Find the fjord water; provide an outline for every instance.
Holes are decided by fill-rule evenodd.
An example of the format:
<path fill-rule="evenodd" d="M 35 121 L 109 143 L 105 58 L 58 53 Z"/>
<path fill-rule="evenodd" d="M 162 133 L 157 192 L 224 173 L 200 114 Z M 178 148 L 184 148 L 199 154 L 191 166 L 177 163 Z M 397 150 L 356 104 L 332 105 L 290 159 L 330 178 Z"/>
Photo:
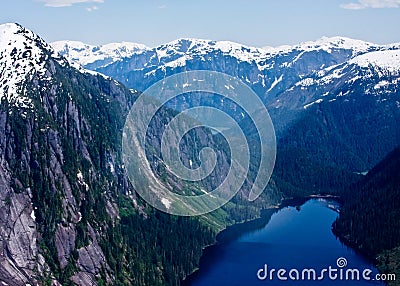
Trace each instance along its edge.
<path fill-rule="evenodd" d="M 202 257 L 199 270 L 189 277 L 185 284 L 193 286 L 212 285 L 384 285 L 383 283 L 373 280 L 378 271 L 363 257 L 341 243 L 332 232 L 331 227 L 338 214 L 338 204 L 334 201 L 320 198 L 309 200 L 299 207 L 290 206 L 284 207 L 272 215 L 271 219 L 266 221 L 263 226 L 250 230 L 246 227 L 238 234 L 238 228 L 226 230 L 218 244 L 207 249 Z M 318 277 L 322 269 L 328 269 L 330 265 L 333 269 L 344 269 L 358 269 L 360 273 L 360 281 L 330 280 L 327 272 L 324 276 L 325 280 L 319 281 L 294 281 L 289 278 L 285 281 L 278 280 L 276 271 L 271 281 L 269 276 L 264 280 L 258 280 L 256 271 L 265 267 L 266 263 L 269 272 L 272 268 L 287 270 L 286 277 L 291 269 L 297 269 L 300 273 L 304 269 L 315 269 Z M 363 269 L 371 269 L 370 281 L 362 280 L 362 273 Z M 346 258 L 347 266 L 339 268 L 337 264 L 337 258 Z"/>

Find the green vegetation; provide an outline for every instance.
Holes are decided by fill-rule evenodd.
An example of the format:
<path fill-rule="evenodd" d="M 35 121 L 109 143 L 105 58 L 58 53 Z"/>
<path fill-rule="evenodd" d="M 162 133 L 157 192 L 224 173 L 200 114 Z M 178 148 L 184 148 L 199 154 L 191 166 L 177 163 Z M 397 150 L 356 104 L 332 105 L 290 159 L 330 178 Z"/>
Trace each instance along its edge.
<path fill-rule="evenodd" d="M 109 265 L 116 279 L 115 285 L 176 285 L 197 266 L 204 246 L 214 242 L 215 233 L 195 218 L 178 217 L 165 214 L 152 209 L 148 215 L 140 215 L 135 211 L 122 216 L 118 224 L 109 224 L 106 229 L 105 236 L 101 243 L 102 247 Z"/>
<path fill-rule="evenodd" d="M 281 146 L 278 150 L 276 163 L 273 178 L 279 188 L 286 197 L 304 197 L 313 194 L 327 194 L 340 195 L 346 192 L 346 188 L 353 182 L 356 182 L 361 176 L 349 171 L 337 167 L 324 164 L 318 161 L 318 157 L 313 155 L 309 150 L 290 146 Z"/>
<path fill-rule="evenodd" d="M 358 183 L 352 186 L 348 193 L 344 197 L 344 204 L 339 218 L 334 224 L 334 231 L 347 243 L 372 257 L 377 259 L 378 268 L 383 273 L 395 273 L 398 280 L 400 276 L 400 195 L 400 146 L 392 152 L 381 162 L 367 174 L 367 176 Z M 399 285 L 395 283 L 388 285 Z"/>

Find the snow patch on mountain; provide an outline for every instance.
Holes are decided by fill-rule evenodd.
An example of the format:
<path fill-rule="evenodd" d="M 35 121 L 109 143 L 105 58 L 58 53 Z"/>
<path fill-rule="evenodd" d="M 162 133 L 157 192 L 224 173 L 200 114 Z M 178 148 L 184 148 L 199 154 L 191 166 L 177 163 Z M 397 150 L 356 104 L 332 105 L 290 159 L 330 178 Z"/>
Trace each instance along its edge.
<path fill-rule="evenodd" d="M 371 67 L 378 67 L 385 70 L 389 71 L 391 73 L 400 74 L 400 49 L 396 50 L 392 50 L 378 51 L 372 52 L 358 56 L 349 61 L 350 64 L 355 64 L 363 68 Z"/>
<path fill-rule="evenodd" d="M 317 104 L 323 102 L 323 99 L 320 99 L 316 100 L 303 106 L 304 109 L 306 109 L 314 105 L 315 104 Z"/>
<path fill-rule="evenodd" d="M 274 87 L 282 81 L 283 77 L 283 75 L 282 75 L 278 78 L 275 77 L 275 79 L 273 83 L 272 83 L 270 87 L 267 91 L 267 93 L 274 89 Z"/>
<path fill-rule="evenodd" d="M 316 81 L 312 78 L 305 78 L 295 84 L 295 86 L 299 86 L 303 89 L 305 89 L 307 87 L 314 85 Z"/>
<path fill-rule="evenodd" d="M 317 77 L 316 78 L 310 77 L 305 78 L 296 83 L 295 86 L 299 86 L 302 89 L 306 89 L 311 86 L 316 85 L 320 86 L 329 84 L 333 82 L 334 80 L 339 79 L 345 75 L 344 69 L 346 68 L 346 64 L 341 64 L 343 65 L 337 65 L 329 67 L 325 69 L 321 70 L 316 73 Z"/>
<path fill-rule="evenodd" d="M 189 56 L 185 56 L 185 55 L 177 59 L 166 63 L 165 66 L 168 67 L 174 68 L 179 67 L 184 67 L 186 64 L 187 60 L 191 59 L 190 58 Z"/>

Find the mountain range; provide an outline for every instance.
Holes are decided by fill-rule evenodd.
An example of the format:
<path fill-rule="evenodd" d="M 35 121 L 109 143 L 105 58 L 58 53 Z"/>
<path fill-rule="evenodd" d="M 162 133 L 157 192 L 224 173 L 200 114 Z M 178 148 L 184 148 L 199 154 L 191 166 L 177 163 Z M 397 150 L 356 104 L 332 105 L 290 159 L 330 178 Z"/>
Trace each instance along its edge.
<path fill-rule="evenodd" d="M 256 48 L 225 41 L 220 42 L 194 39 L 181 39 L 153 48 L 130 43 L 113 44 L 97 47 L 69 41 L 56 42 L 51 45 L 69 60 L 116 79 L 128 87 L 143 91 L 156 82 L 165 77 L 180 72 L 200 69 L 222 72 L 240 79 L 254 90 L 262 100 L 270 113 L 281 148 L 295 150 L 300 158 L 303 153 L 314 166 L 322 165 L 342 169 L 353 172 L 362 172 L 370 169 L 400 142 L 400 129 L 395 127 L 399 118 L 400 102 L 398 85 L 400 76 L 400 44 L 380 45 L 342 37 L 325 38 L 292 46 Z M 287 152 L 277 157 L 289 162 L 294 158 L 286 159 Z M 219 107 L 219 99 L 215 98 L 213 106 Z M 191 106 L 190 98 L 184 104 Z M 174 106 L 179 110 L 181 106 Z"/>
<path fill-rule="evenodd" d="M 17 24 L 0 24 L 0 282 L 5 285 L 176 285 L 197 267 L 203 247 L 214 242 L 216 232 L 233 223 L 257 217 L 260 209 L 278 204 L 282 198 L 324 193 L 348 194 L 348 186 L 364 177 L 358 173 L 370 170 L 400 143 L 400 130 L 397 125 L 400 118 L 400 44 L 382 46 L 346 38 L 327 38 L 294 46 L 254 48 L 234 43 L 183 38 L 155 48 L 133 43 L 113 44 L 94 46 L 68 41 L 49 44 L 31 31 Z M 277 162 L 271 182 L 260 199 L 251 204 L 242 199 L 240 194 L 222 209 L 200 219 L 169 216 L 150 207 L 138 196 L 127 178 L 121 156 L 122 130 L 130 108 L 142 91 L 169 75 L 197 69 L 223 72 L 241 80 L 255 91 L 270 112 L 278 138 Z M 155 139 L 148 142 L 155 150 L 150 160 L 160 176 L 179 192 L 185 188 L 162 168 L 162 158 L 158 156 L 159 142 Z M 156 119 L 149 133 L 149 138 L 155 138 L 162 130 L 165 120 L 175 112 L 165 108 Z M 208 130 L 196 130 L 193 137 L 219 147 L 222 142 Z M 183 145 L 183 161 L 187 163 L 201 146 Z M 177 110 L 195 105 L 190 98 L 185 103 L 177 102 L 173 107 Z M 218 178 L 226 172 L 226 160 L 222 160 L 215 174 Z M 218 108 L 227 105 L 216 96 L 211 102 Z M 237 111 L 224 107 L 235 116 Z"/>

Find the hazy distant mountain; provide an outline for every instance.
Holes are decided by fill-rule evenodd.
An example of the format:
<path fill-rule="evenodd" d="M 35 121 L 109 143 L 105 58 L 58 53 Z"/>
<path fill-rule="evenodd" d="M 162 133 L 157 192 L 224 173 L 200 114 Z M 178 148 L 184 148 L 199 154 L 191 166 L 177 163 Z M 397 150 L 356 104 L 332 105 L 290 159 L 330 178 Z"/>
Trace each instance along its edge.
<path fill-rule="evenodd" d="M 96 47 L 68 41 L 60 41 L 53 44 L 54 48 L 70 60 L 75 61 L 88 68 L 110 74 L 131 88 L 144 89 L 161 77 L 183 70 L 202 69 L 219 71 L 237 76 L 257 90 L 264 97 L 265 93 L 276 93 L 280 86 L 288 86 L 295 80 L 316 70 L 343 62 L 356 55 L 369 51 L 386 48 L 369 43 L 345 38 L 336 37 L 334 38 L 323 38 L 315 42 L 308 42 L 295 46 L 285 46 L 274 48 L 254 48 L 227 41 L 218 42 L 214 41 L 193 39 L 181 39 L 153 48 L 149 48 L 130 43 L 112 44 Z M 102 59 L 98 59 L 99 52 L 103 55 Z M 105 65 L 103 58 L 107 58 L 107 62 Z M 121 50 L 130 52 L 120 53 Z M 128 47 L 135 47 L 134 51 Z M 283 78 L 279 77 L 284 74 Z"/>
<path fill-rule="evenodd" d="M 310 155 L 320 153 L 318 161 L 354 171 L 360 171 L 371 168 L 400 142 L 399 129 L 394 127 L 399 117 L 399 92 L 398 87 L 400 64 L 399 54 L 400 44 L 395 44 L 382 46 L 358 40 L 340 37 L 333 37 L 291 46 L 257 48 L 249 47 L 235 43 L 193 39 L 181 39 L 153 48 L 144 47 L 129 54 L 123 54 L 119 57 L 112 56 L 115 52 L 108 53 L 113 60 L 105 65 L 96 59 L 91 46 L 83 49 L 72 42 L 57 42 L 56 49 L 70 60 L 112 77 L 132 88 L 144 90 L 163 77 L 187 70 L 203 69 L 223 72 L 239 78 L 253 89 L 265 103 L 272 117 L 279 138 L 302 149 Z M 300 142 L 303 132 L 307 132 L 310 142 Z M 111 44 L 117 50 L 125 49 L 126 44 Z M 313 126 L 312 120 L 318 120 L 314 129 L 307 129 L 307 125 Z M 343 151 L 342 155 L 336 156 L 335 150 Z M 106 50 L 101 46 L 94 49 Z"/>
<path fill-rule="evenodd" d="M 132 43 L 125 42 L 121 43 L 115 43 L 107 44 L 102 46 L 98 46 L 88 45 L 81 42 L 75 41 L 60 41 L 51 43 L 52 47 L 62 55 L 68 55 L 68 59 L 71 61 L 75 61 L 83 66 L 104 66 L 115 62 L 123 58 L 129 57 L 135 54 L 139 54 L 149 49 L 143 45 Z"/>

